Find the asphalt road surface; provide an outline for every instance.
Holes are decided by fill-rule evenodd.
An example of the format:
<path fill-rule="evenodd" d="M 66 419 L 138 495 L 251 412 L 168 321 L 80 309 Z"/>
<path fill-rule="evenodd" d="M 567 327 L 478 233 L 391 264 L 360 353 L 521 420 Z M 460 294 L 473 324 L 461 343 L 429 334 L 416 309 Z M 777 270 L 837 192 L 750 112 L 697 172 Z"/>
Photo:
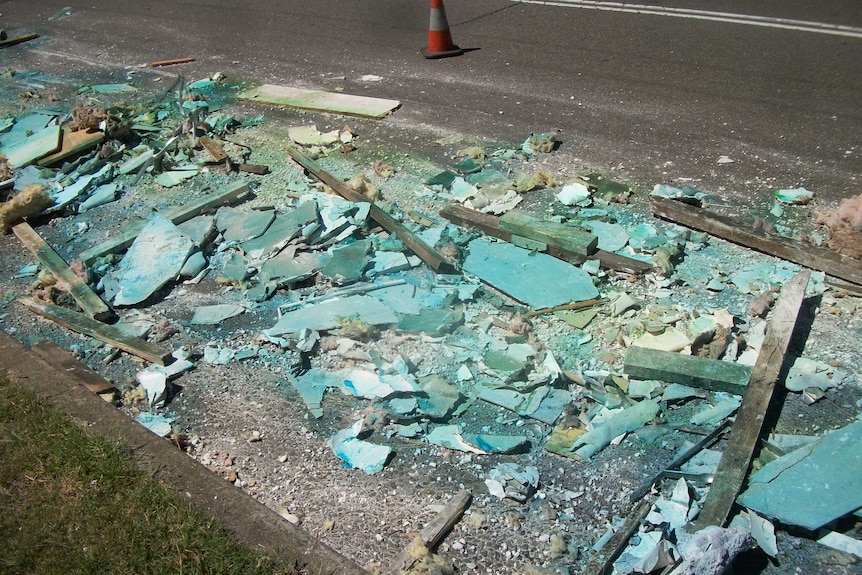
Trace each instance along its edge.
<path fill-rule="evenodd" d="M 45 34 L 36 44 L 5 49 L 33 51 L 38 65 L 66 68 L 87 64 L 133 65 L 163 59 L 191 56 L 198 60 L 183 73 L 207 75 L 219 70 L 235 78 L 398 99 L 404 106 L 387 121 L 416 132 L 415 141 L 457 132 L 481 141 L 520 142 L 528 133 L 560 130 L 563 143 L 559 153 L 600 169 L 614 168 L 637 182 L 694 181 L 711 190 L 725 189 L 742 197 L 772 188 L 806 186 L 828 202 L 862 192 L 862 4 L 856 0 L 743 2 L 739 1 L 680 0 L 639 5 L 562 0 L 515 2 L 504 0 L 447 0 L 445 8 L 453 39 L 468 52 L 455 58 L 428 61 L 418 53 L 427 41 L 429 2 L 422 0 L 92 0 L 72 7 L 71 16 L 48 21 L 69 0 L 0 0 L 0 25 L 12 36 L 30 31 Z M 368 74 L 382 77 L 378 82 L 361 81 Z M 0 65 L 13 53 L 1 51 Z M 725 155 L 734 163 L 717 163 Z"/>

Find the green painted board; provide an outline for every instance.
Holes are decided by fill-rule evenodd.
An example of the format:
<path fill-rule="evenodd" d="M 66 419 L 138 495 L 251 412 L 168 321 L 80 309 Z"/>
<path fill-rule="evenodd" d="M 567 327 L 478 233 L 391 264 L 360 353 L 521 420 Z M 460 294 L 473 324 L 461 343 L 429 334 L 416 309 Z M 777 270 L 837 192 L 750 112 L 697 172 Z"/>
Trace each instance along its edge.
<path fill-rule="evenodd" d="M 511 210 L 498 219 L 500 229 L 513 234 L 552 246 L 559 247 L 583 256 L 590 256 L 596 251 L 598 240 L 597 236 L 577 229 L 571 226 L 534 217 L 517 210 Z"/>
<path fill-rule="evenodd" d="M 8 161 L 15 168 L 23 167 L 47 155 L 57 151 L 61 148 L 62 134 L 61 126 L 49 126 L 23 140 L 19 144 L 4 151 Z"/>
<path fill-rule="evenodd" d="M 340 114 L 378 119 L 386 116 L 396 109 L 401 105 L 400 101 L 314 90 L 310 90 L 269 84 L 265 84 L 241 93 L 237 96 L 240 100 Z"/>
<path fill-rule="evenodd" d="M 744 394 L 751 376 L 751 367 L 730 362 L 634 346 L 627 348 L 623 372 L 637 379 L 662 381 L 668 383 L 674 383 L 716 391 L 721 391 L 738 395 Z"/>

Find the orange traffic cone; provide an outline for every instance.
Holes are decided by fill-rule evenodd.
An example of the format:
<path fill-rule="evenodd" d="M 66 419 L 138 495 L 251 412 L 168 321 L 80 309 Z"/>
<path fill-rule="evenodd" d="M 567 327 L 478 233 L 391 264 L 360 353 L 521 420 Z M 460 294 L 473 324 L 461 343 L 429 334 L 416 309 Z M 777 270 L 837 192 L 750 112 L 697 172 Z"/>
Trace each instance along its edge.
<path fill-rule="evenodd" d="M 432 59 L 459 55 L 464 52 L 458 46 L 454 45 L 450 32 L 442 0 L 431 0 L 431 9 L 428 39 L 428 44 L 427 48 L 422 50 L 423 55 L 427 58 Z"/>

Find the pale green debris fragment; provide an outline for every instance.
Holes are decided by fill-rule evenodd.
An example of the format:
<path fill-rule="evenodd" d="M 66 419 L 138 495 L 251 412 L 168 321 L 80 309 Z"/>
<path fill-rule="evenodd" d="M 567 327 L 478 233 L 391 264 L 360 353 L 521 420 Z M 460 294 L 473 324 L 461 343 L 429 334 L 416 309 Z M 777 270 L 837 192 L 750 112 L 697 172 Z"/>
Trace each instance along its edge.
<path fill-rule="evenodd" d="M 215 224 L 226 242 L 244 242 L 258 237 L 265 233 L 277 216 L 273 210 L 260 211 L 256 210 L 243 210 L 224 205 L 216 213 Z"/>
<path fill-rule="evenodd" d="M 766 465 L 750 477 L 748 489 L 737 498 L 738 503 L 763 515 L 787 525 L 795 525 L 813 531 L 832 521 L 862 508 L 862 420 L 829 433 L 815 442 L 795 450 Z"/>
<path fill-rule="evenodd" d="M 658 350 L 665 351 L 677 352 L 682 350 L 690 344 L 689 338 L 683 333 L 673 328 L 669 328 L 659 335 L 654 335 L 650 333 L 645 333 L 633 342 L 631 345 L 641 347 Z"/>
<path fill-rule="evenodd" d="M 504 242 L 491 242 L 482 238 L 478 238 L 469 243 L 469 254 L 463 265 L 463 270 L 476 276 L 518 300 L 534 308 L 538 309 L 596 298 L 599 294 L 589 275 L 581 269 L 546 254 L 531 252 Z"/>
<path fill-rule="evenodd" d="M 232 349 L 213 345 L 207 345 L 204 349 L 203 359 L 207 363 L 221 365 L 225 365 L 234 359 L 235 353 Z"/>
<path fill-rule="evenodd" d="M 458 425 L 445 425 L 437 427 L 424 438 L 430 443 L 455 450 L 478 454 L 499 453 L 509 453 L 525 446 L 528 442 L 528 438 L 524 436 L 462 434 Z"/>
<path fill-rule="evenodd" d="M 6 157 L 7 162 L 11 164 L 13 168 L 20 168 L 40 158 L 56 151 L 61 146 L 62 130 L 60 126 L 48 126 L 21 141 L 15 145 L 8 148 L 4 148 L 3 152 Z"/>
<path fill-rule="evenodd" d="M 288 128 L 288 137 L 295 143 L 304 146 L 329 146 L 339 142 L 339 133 L 337 129 L 326 133 L 322 133 L 317 129 L 315 125 L 308 125 L 306 126 L 298 126 Z"/>
<path fill-rule="evenodd" d="M 831 366 L 827 363 L 802 357 L 797 357 L 788 373 L 784 383 L 786 389 L 795 392 L 800 392 L 810 388 L 816 388 L 825 391 L 841 383 L 844 378 L 844 372 Z"/>
<path fill-rule="evenodd" d="M 629 245 L 636 250 L 653 250 L 667 243 L 667 239 L 664 235 L 660 234 L 658 230 L 654 225 L 647 223 L 642 223 L 628 230 L 629 240 Z"/>
<path fill-rule="evenodd" d="M 198 172 L 198 168 L 196 166 L 192 169 L 177 169 L 159 174 L 155 179 L 156 183 L 164 187 L 173 187 L 195 176 Z"/>
<path fill-rule="evenodd" d="M 379 374 L 363 369 L 353 369 L 348 373 L 343 382 L 344 387 L 354 396 L 370 399 L 384 399 L 399 393 L 414 393 L 418 391 L 417 385 L 400 374 Z"/>
<path fill-rule="evenodd" d="M 424 397 L 420 395 L 417 399 L 419 410 L 426 416 L 438 419 L 447 417 L 452 411 L 461 399 L 461 395 L 457 387 L 449 382 L 441 376 L 437 375 L 429 375 L 419 379 L 419 385 L 424 393 Z"/>
<path fill-rule="evenodd" d="M 627 392 L 628 396 L 633 399 L 650 399 L 663 392 L 663 385 L 661 382 L 653 380 L 630 380 Z"/>
<path fill-rule="evenodd" d="M 112 183 L 100 185 L 92 192 L 88 198 L 79 205 L 78 212 L 82 213 L 99 206 L 115 201 L 120 184 Z"/>
<path fill-rule="evenodd" d="M 707 394 L 705 390 L 694 388 L 680 384 L 673 383 L 666 388 L 662 396 L 662 401 L 667 402 L 678 401 L 682 399 L 687 399 L 692 397 L 705 398 Z"/>
<path fill-rule="evenodd" d="M 464 321 L 463 306 L 459 305 L 452 309 L 444 308 L 424 308 L 417 314 L 403 317 L 397 324 L 397 330 L 408 333 L 422 333 L 434 336 L 445 335 L 450 333 Z"/>
<path fill-rule="evenodd" d="M 597 248 L 611 252 L 616 252 L 622 249 L 629 241 L 629 235 L 625 228 L 619 224 L 615 223 L 609 223 L 597 220 L 586 223 L 592 233 L 598 237 L 598 241 Z"/>
<path fill-rule="evenodd" d="M 299 332 L 302 328 L 320 331 L 325 331 L 334 329 L 340 326 L 345 319 L 353 317 L 373 325 L 392 324 L 398 321 L 397 315 L 386 305 L 373 297 L 361 295 L 356 295 L 344 298 L 326 301 L 283 314 L 282 318 L 270 330 L 264 330 L 265 334 L 270 337 Z"/>
<path fill-rule="evenodd" d="M 603 421 L 597 424 L 589 431 L 577 439 L 571 448 L 578 456 L 585 460 L 590 458 L 596 453 L 610 444 L 613 439 L 621 435 L 638 429 L 654 418 L 660 412 L 660 405 L 654 400 L 645 400 L 626 408 L 615 412 Z"/>
<path fill-rule="evenodd" d="M 191 240 L 180 232 L 176 226 L 160 214 L 154 213 L 150 217 L 118 266 L 115 276 L 119 284 L 119 290 L 113 299 L 114 305 L 134 305 L 145 300 L 164 285 L 178 277 L 185 263 L 195 246 Z"/>
<path fill-rule="evenodd" d="M 155 154 L 153 150 L 148 148 L 142 152 L 124 161 L 118 169 L 119 173 L 125 175 L 137 171 L 149 161 L 152 160 Z"/>
<path fill-rule="evenodd" d="M 809 203 L 813 199 L 814 193 L 804 188 L 800 187 L 801 188 L 789 189 L 780 189 L 775 191 L 775 197 L 780 201 L 787 204 L 796 205 L 800 205 Z"/>
<path fill-rule="evenodd" d="M 307 406 L 309 410 L 315 418 L 319 418 L 323 417 L 322 400 L 327 389 L 340 387 L 342 380 L 339 376 L 317 368 L 313 368 L 305 374 L 288 379 L 299 392 Z"/>
<path fill-rule="evenodd" d="M 572 183 L 563 186 L 563 187 L 556 195 L 556 199 L 561 203 L 567 206 L 578 205 L 588 205 L 591 198 L 591 195 L 589 189 L 586 185 L 579 183 Z"/>
<path fill-rule="evenodd" d="M 357 438 L 361 432 L 363 421 L 359 420 L 349 428 L 340 431 L 330 438 L 327 443 L 336 455 L 352 468 L 357 468 L 369 475 L 379 473 L 384 467 L 392 451 L 389 446 L 374 444 Z"/>
<path fill-rule="evenodd" d="M 135 418 L 136 421 L 160 437 L 165 437 L 171 434 L 172 430 L 172 425 L 173 419 L 162 415 L 149 412 L 140 412 Z"/>
<path fill-rule="evenodd" d="M 79 93 L 90 91 L 100 94 L 112 94 L 136 92 L 137 88 L 128 84 L 122 83 L 115 84 L 102 84 L 87 86 L 80 89 Z"/>
<path fill-rule="evenodd" d="M 696 425 L 716 425 L 728 417 L 739 408 L 741 401 L 741 397 L 729 397 L 712 406 L 707 407 L 693 416 L 692 415 L 691 422 Z"/>
<path fill-rule="evenodd" d="M 617 316 L 621 315 L 628 310 L 639 306 L 639 303 L 626 292 L 622 292 L 612 301 L 612 315 Z"/>
<path fill-rule="evenodd" d="M 245 312 L 245 307 L 238 304 L 216 304 L 218 305 L 203 306 L 197 307 L 191 320 L 191 325 L 216 325 L 227 319 L 241 314 Z"/>

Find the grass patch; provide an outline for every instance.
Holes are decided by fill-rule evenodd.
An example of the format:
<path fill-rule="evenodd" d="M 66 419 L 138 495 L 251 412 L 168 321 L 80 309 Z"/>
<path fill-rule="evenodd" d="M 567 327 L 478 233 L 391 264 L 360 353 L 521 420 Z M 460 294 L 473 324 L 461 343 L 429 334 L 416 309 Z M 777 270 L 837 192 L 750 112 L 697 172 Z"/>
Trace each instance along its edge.
<path fill-rule="evenodd" d="M 3 551 L 0 555 L 0 573 L 55 574 L 59 573 L 138 574 L 299 574 L 298 570 L 282 565 L 236 542 L 230 535 L 191 508 L 178 494 L 139 471 L 120 445 L 101 438 L 88 435 L 29 391 L 0 378 L 0 533 Z"/>

